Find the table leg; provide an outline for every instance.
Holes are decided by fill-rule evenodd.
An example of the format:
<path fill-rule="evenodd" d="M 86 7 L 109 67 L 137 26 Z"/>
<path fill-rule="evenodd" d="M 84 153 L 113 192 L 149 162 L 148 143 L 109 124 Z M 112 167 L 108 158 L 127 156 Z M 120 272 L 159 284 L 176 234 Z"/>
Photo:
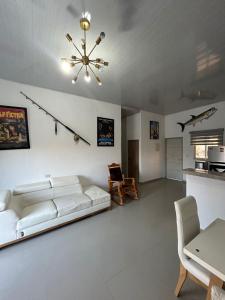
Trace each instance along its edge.
<path fill-rule="evenodd" d="M 211 275 L 209 286 L 208 288 L 206 300 L 211 300 L 211 292 L 212 286 L 216 285 L 217 286 L 221 288 L 223 287 L 223 281 L 219 278 L 214 275 Z"/>

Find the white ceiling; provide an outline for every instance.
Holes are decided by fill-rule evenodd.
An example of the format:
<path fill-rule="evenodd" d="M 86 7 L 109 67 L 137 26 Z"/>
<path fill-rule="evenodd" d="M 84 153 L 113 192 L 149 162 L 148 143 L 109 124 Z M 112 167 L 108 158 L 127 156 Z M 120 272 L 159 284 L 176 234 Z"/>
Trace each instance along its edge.
<path fill-rule="evenodd" d="M 225 0 L 219 0 L 94 0 L 0 0 L 0 77 L 6 79 L 52 89 L 132 107 L 165 114 L 175 112 L 210 103 L 225 100 L 225 76 L 224 69 L 225 47 Z M 75 53 L 65 38 L 65 34 L 69 32 L 79 44 L 82 33 L 79 27 L 79 17 L 84 8 L 91 12 L 92 18 L 91 29 L 88 33 L 88 44 L 92 46 L 96 38 L 101 31 L 105 31 L 106 37 L 102 44 L 95 51 L 96 57 L 101 57 L 110 62 L 109 68 L 99 75 L 104 83 L 102 87 L 97 86 L 94 80 L 89 84 L 85 83 L 82 76 L 75 86 L 71 84 L 72 75 L 67 76 L 60 70 L 60 57 L 70 56 Z M 182 90 L 187 93 L 198 89 L 208 90 L 217 94 L 216 100 L 200 100 L 194 101 L 179 98 Z"/>

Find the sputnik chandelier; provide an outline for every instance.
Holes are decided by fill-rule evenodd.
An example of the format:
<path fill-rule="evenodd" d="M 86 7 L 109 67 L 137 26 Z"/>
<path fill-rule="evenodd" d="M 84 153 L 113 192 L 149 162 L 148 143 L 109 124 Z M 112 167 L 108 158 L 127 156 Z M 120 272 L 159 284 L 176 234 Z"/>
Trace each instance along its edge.
<path fill-rule="evenodd" d="M 86 82 L 90 82 L 91 78 L 90 73 L 92 73 L 100 87 L 102 84 L 101 80 L 96 74 L 93 69 L 95 67 L 100 72 L 104 67 L 109 65 L 109 63 L 105 61 L 101 58 L 91 59 L 90 57 L 97 45 L 99 45 L 105 37 L 105 33 L 101 32 L 96 41 L 95 44 L 88 54 L 87 49 L 86 33 L 90 28 L 90 24 L 91 16 L 89 12 L 83 12 L 80 21 L 80 26 L 83 31 L 84 36 L 81 40 L 81 45 L 82 49 L 81 52 L 74 42 L 70 34 L 68 32 L 66 35 L 67 40 L 73 45 L 77 52 L 78 56 L 72 55 L 71 58 L 61 58 L 63 70 L 70 73 L 71 69 L 78 65 L 80 67 L 72 80 L 72 84 L 75 84 L 77 81 L 80 73 L 84 68 L 85 74 L 84 78 Z"/>

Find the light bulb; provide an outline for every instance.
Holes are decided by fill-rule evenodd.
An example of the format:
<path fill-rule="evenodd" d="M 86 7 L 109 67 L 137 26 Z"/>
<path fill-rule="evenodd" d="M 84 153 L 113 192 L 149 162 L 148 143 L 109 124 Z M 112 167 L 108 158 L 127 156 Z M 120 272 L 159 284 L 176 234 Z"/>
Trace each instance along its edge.
<path fill-rule="evenodd" d="M 96 79 L 99 86 L 102 86 L 102 83 L 99 77 L 97 76 L 96 75 Z"/>
<path fill-rule="evenodd" d="M 76 82 L 78 78 L 76 75 L 72 80 L 72 84 L 76 84 Z"/>
<path fill-rule="evenodd" d="M 103 32 L 101 32 L 100 35 L 101 40 L 103 40 L 105 37 L 105 33 Z"/>
<path fill-rule="evenodd" d="M 63 71 L 67 74 L 69 74 L 71 70 L 71 66 L 69 62 L 68 64 L 68 62 L 64 60 L 64 62 L 63 60 L 61 66 Z"/>
<path fill-rule="evenodd" d="M 91 78 L 87 70 L 84 77 L 84 78 L 86 82 L 90 82 L 91 80 Z"/>
<path fill-rule="evenodd" d="M 88 20 L 90 23 L 91 19 L 91 14 L 87 11 L 82 13 L 82 18 L 84 18 Z"/>
<path fill-rule="evenodd" d="M 95 67 L 100 71 L 98 72 L 102 72 L 104 68 L 102 68 L 104 67 L 98 64 L 95 64 Z"/>

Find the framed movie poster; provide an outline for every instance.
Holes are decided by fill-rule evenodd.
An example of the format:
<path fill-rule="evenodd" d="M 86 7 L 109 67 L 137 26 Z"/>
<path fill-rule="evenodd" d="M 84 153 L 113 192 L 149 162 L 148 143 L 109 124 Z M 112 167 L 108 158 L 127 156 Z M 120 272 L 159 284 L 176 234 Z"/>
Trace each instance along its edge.
<path fill-rule="evenodd" d="M 114 146 L 114 120 L 112 119 L 97 117 L 97 145 L 100 146 Z"/>
<path fill-rule="evenodd" d="M 150 139 L 157 139 L 155 140 L 159 139 L 159 122 L 157 121 L 150 121 Z"/>
<path fill-rule="evenodd" d="M 23 149 L 30 148 L 29 137 L 27 117 L 27 108 L 18 107 L 4 106 L 0 105 L 0 150 L 15 149 Z"/>

